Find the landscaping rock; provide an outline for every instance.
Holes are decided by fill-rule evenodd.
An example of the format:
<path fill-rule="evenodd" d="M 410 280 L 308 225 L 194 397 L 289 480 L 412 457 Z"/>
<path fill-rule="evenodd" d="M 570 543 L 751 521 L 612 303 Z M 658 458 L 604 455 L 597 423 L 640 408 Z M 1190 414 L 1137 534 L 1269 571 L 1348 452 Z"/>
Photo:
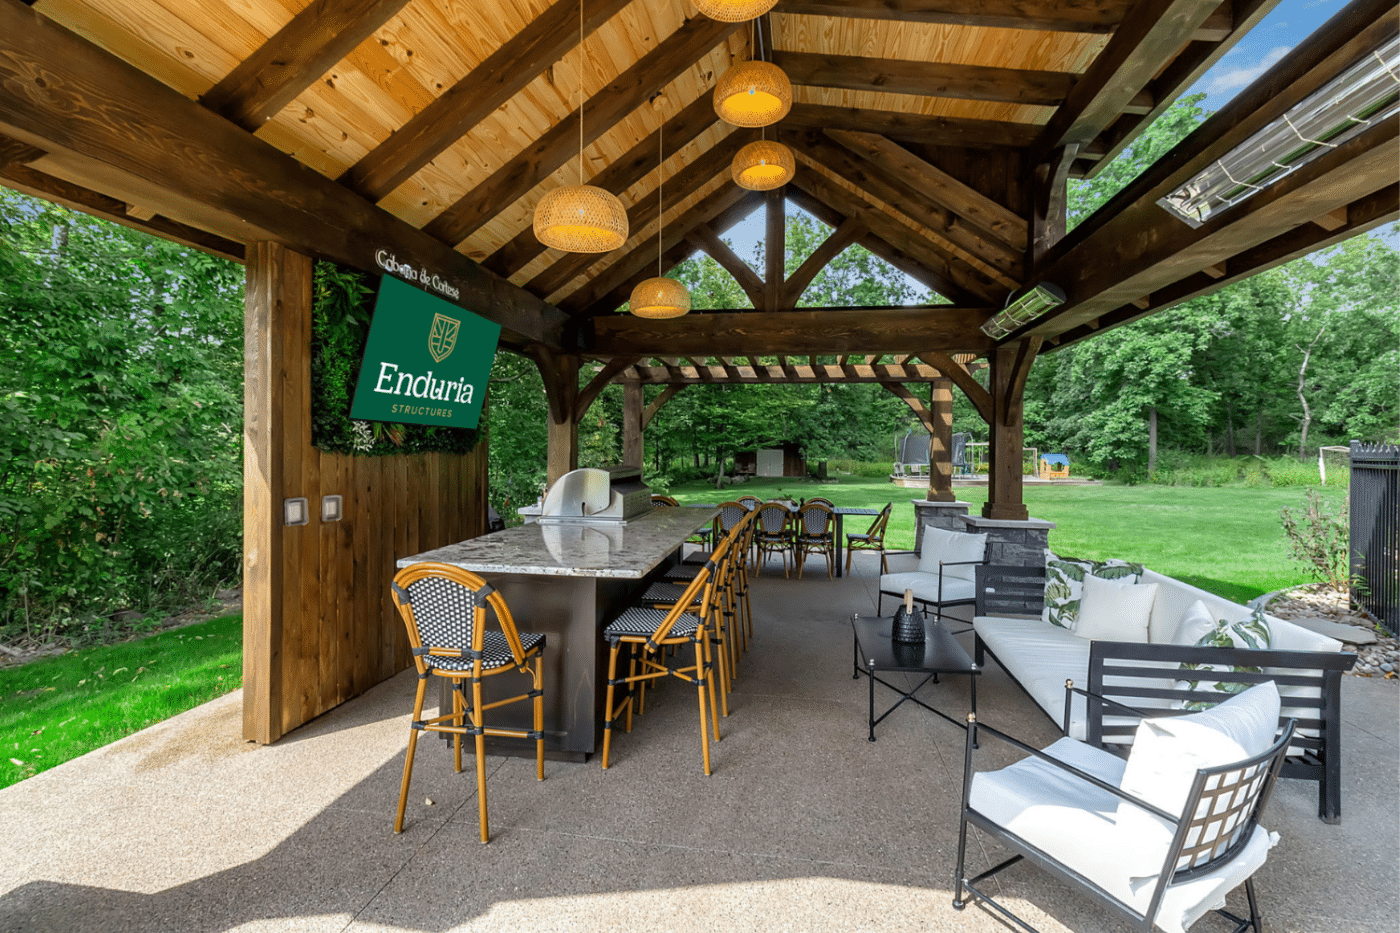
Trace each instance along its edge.
<path fill-rule="evenodd" d="M 1316 618 L 1296 618 L 1291 620 L 1293 623 L 1319 634 L 1330 637 L 1351 645 L 1369 645 L 1377 643 L 1378 637 L 1373 629 Z"/>

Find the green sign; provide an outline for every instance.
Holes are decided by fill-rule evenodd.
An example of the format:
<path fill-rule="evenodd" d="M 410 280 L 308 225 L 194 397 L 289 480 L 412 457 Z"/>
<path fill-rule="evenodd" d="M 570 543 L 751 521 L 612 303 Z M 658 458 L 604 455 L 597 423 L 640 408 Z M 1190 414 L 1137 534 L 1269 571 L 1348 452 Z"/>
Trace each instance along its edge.
<path fill-rule="evenodd" d="M 387 274 L 382 279 L 351 413 L 353 419 L 470 428 L 477 427 L 501 326 L 418 289 Z"/>

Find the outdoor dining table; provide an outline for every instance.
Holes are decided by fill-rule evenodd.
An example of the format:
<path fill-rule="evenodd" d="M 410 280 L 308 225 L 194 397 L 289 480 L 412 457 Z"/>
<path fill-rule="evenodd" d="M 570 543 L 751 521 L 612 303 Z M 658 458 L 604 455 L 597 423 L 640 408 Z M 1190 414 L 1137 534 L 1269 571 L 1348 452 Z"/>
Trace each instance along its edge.
<path fill-rule="evenodd" d="M 546 750 L 554 754 L 579 760 L 596 749 L 602 736 L 607 656 L 601 630 L 643 590 L 678 559 L 683 543 L 697 530 L 710 525 L 716 514 L 712 507 L 656 508 L 624 523 L 529 523 L 397 560 L 400 568 L 423 562 L 444 562 L 480 575 L 503 595 L 520 631 L 546 633 L 544 689 Z M 528 703 L 496 712 L 502 727 L 531 729 Z M 491 684 L 486 700 L 511 695 L 517 684 Z"/>
<path fill-rule="evenodd" d="M 844 544 L 844 519 L 846 515 L 872 517 L 879 515 L 881 510 L 877 509 L 858 507 L 836 507 L 832 509 L 834 517 L 834 551 L 835 573 L 837 577 L 843 576 L 842 551 Z M 693 507 L 716 509 L 718 504 L 702 503 L 694 503 Z M 799 511 L 800 506 L 796 504 L 789 504 L 789 511 L 795 514 Z"/>

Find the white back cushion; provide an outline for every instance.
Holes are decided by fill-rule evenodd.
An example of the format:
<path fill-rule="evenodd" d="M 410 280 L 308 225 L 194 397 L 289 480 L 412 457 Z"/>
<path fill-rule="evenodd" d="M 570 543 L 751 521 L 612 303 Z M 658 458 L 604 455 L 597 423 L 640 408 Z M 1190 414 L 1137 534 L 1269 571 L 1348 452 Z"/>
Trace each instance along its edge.
<path fill-rule="evenodd" d="M 987 535 L 954 532 L 932 526 L 925 526 L 919 570 L 937 575 L 940 563 L 960 563 L 970 561 L 982 562 L 985 558 Z M 944 575 L 969 580 L 975 579 L 975 567 L 966 564 L 944 568 Z"/>
<path fill-rule="evenodd" d="M 1092 574 L 1085 576 L 1078 619 L 1073 633 L 1087 640 L 1115 641 L 1144 643 L 1148 641 L 1149 621 L 1158 586 L 1154 584 L 1137 584 L 1130 580 L 1104 580 Z"/>
<path fill-rule="evenodd" d="M 1180 619 L 1177 625 L 1161 643 L 1186 646 L 1193 646 L 1215 628 L 1218 621 L 1215 616 L 1202 600 L 1197 599 Z M 1164 634 L 1165 625 L 1154 628 L 1154 634 L 1160 631 Z"/>

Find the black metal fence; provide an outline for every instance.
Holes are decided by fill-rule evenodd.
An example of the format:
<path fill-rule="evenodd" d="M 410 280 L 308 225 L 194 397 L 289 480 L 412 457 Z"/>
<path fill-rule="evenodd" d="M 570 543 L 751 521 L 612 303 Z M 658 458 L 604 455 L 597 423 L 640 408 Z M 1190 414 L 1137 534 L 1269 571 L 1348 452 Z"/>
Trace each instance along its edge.
<path fill-rule="evenodd" d="M 1352 600 L 1385 626 L 1393 635 L 1400 631 L 1400 447 L 1353 441 L 1350 446 L 1350 524 L 1351 572 L 1362 585 L 1353 587 Z"/>

